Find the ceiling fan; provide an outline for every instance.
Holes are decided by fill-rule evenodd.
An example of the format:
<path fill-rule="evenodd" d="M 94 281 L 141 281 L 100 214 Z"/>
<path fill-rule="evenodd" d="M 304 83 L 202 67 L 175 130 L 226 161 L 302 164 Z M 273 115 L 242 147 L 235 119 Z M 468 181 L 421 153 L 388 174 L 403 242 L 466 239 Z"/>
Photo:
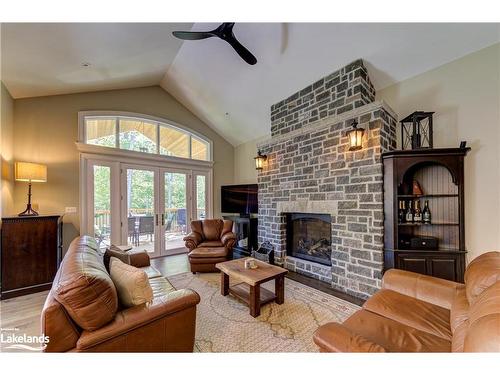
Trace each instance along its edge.
<path fill-rule="evenodd" d="M 253 56 L 251 52 L 246 49 L 236 38 L 233 32 L 233 27 L 235 23 L 223 23 L 218 27 L 211 31 L 199 31 L 201 32 L 193 31 L 175 31 L 171 34 L 180 39 L 187 40 L 199 40 L 208 38 L 213 37 L 217 37 L 225 41 L 230 44 L 243 60 L 245 60 L 248 64 L 253 65 L 257 63 L 257 59 Z"/>

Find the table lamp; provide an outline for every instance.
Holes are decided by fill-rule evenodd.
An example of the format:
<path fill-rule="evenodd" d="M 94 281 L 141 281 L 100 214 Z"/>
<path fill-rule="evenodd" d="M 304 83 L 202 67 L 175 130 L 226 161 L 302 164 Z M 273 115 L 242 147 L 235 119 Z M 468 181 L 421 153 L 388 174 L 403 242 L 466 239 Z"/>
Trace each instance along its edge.
<path fill-rule="evenodd" d="M 31 186 L 32 182 L 47 182 L 47 169 L 46 165 L 39 164 L 26 162 L 15 162 L 15 180 L 20 181 L 29 182 L 28 193 L 28 201 L 26 210 L 19 214 L 18 216 L 37 216 L 39 213 L 32 209 L 31 204 Z"/>

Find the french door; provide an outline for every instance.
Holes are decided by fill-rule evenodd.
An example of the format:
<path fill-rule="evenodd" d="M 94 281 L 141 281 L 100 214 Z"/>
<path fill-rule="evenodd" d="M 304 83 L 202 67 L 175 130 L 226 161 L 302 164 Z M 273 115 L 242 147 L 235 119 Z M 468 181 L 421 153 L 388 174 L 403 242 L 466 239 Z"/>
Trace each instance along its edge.
<path fill-rule="evenodd" d="M 102 249 L 112 243 L 131 246 L 135 249 L 147 250 L 152 257 L 177 254 L 186 251 L 183 238 L 190 230 L 190 221 L 196 218 L 211 217 L 211 199 L 210 194 L 211 176 L 210 172 L 185 168 L 169 167 L 159 167 L 154 165 L 134 164 L 89 159 L 86 163 L 86 177 L 85 212 L 86 220 L 82 221 L 86 227 L 81 232 L 94 236 Z"/>

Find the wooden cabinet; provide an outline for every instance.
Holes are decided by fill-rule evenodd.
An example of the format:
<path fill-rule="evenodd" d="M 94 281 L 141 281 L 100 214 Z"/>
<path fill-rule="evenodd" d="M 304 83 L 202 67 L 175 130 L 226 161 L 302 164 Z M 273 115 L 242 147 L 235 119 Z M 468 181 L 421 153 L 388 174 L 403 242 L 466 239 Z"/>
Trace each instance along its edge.
<path fill-rule="evenodd" d="M 384 269 L 397 268 L 460 282 L 463 282 L 465 265 L 464 190 L 464 159 L 470 148 L 448 148 L 446 149 L 432 149 L 393 151 L 382 154 L 384 169 Z M 422 209 L 427 200 L 433 217 L 430 223 L 402 221 L 397 214 L 401 203 L 417 205 L 417 201 Z M 431 238 L 437 242 L 437 246 L 423 249 L 412 246 L 411 239 Z M 412 187 L 416 180 L 422 191 L 416 194 Z"/>
<path fill-rule="evenodd" d="M 1 225 L 1 271 L 0 298 L 4 299 L 50 289 L 54 277 L 60 264 L 62 251 L 62 224 L 60 216 L 36 216 L 34 217 L 17 217 L 3 218 Z"/>

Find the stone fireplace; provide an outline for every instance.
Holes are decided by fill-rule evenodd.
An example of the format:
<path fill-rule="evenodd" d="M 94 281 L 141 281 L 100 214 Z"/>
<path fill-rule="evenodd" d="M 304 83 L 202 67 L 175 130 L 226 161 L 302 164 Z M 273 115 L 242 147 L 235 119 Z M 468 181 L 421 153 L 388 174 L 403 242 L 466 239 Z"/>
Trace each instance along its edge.
<path fill-rule="evenodd" d="M 269 241 L 275 246 L 275 259 L 277 263 L 293 271 L 331 283 L 332 287 L 358 297 L 366 298 L 373 294 L 380 286 L 383 263 L 383 194 L 381 153 L 395 148 L 397 119 L 393 111 L 383 102 L 374 102 L 375 92 L 362 61 L 358 60 L 271 106 L 271 138 L 259 144 L 259 150 L 267 156 L 267 165 L 258 175 L 259 193 L 259 224 L 258 231 L 259 243 Z M 365 131 L 362 150 L 349 152 L 346 133 L 355 119 Z M 325 223 L 318 228 L 311 227 L 311 219 L 317 219 Z M 308 221 L 298 222 L 291 226 L 290 220 L 308 217 Z M 304 230 L 302 234 L 296 235 L 295 228 Z M 323 258 L 329 251 L 330 257 L 329 262 Z M 328 227 L 331 235 L 325 234 Z"/>
<path fill-rule="evenodd" d="M 286 232 L 287 236 L 286 241 L 287 251 L 287 255 L 290 256 L 326 265 L 331 265 L 331 216 L 328 214 L 302 213 L 286 213 Z"/>

